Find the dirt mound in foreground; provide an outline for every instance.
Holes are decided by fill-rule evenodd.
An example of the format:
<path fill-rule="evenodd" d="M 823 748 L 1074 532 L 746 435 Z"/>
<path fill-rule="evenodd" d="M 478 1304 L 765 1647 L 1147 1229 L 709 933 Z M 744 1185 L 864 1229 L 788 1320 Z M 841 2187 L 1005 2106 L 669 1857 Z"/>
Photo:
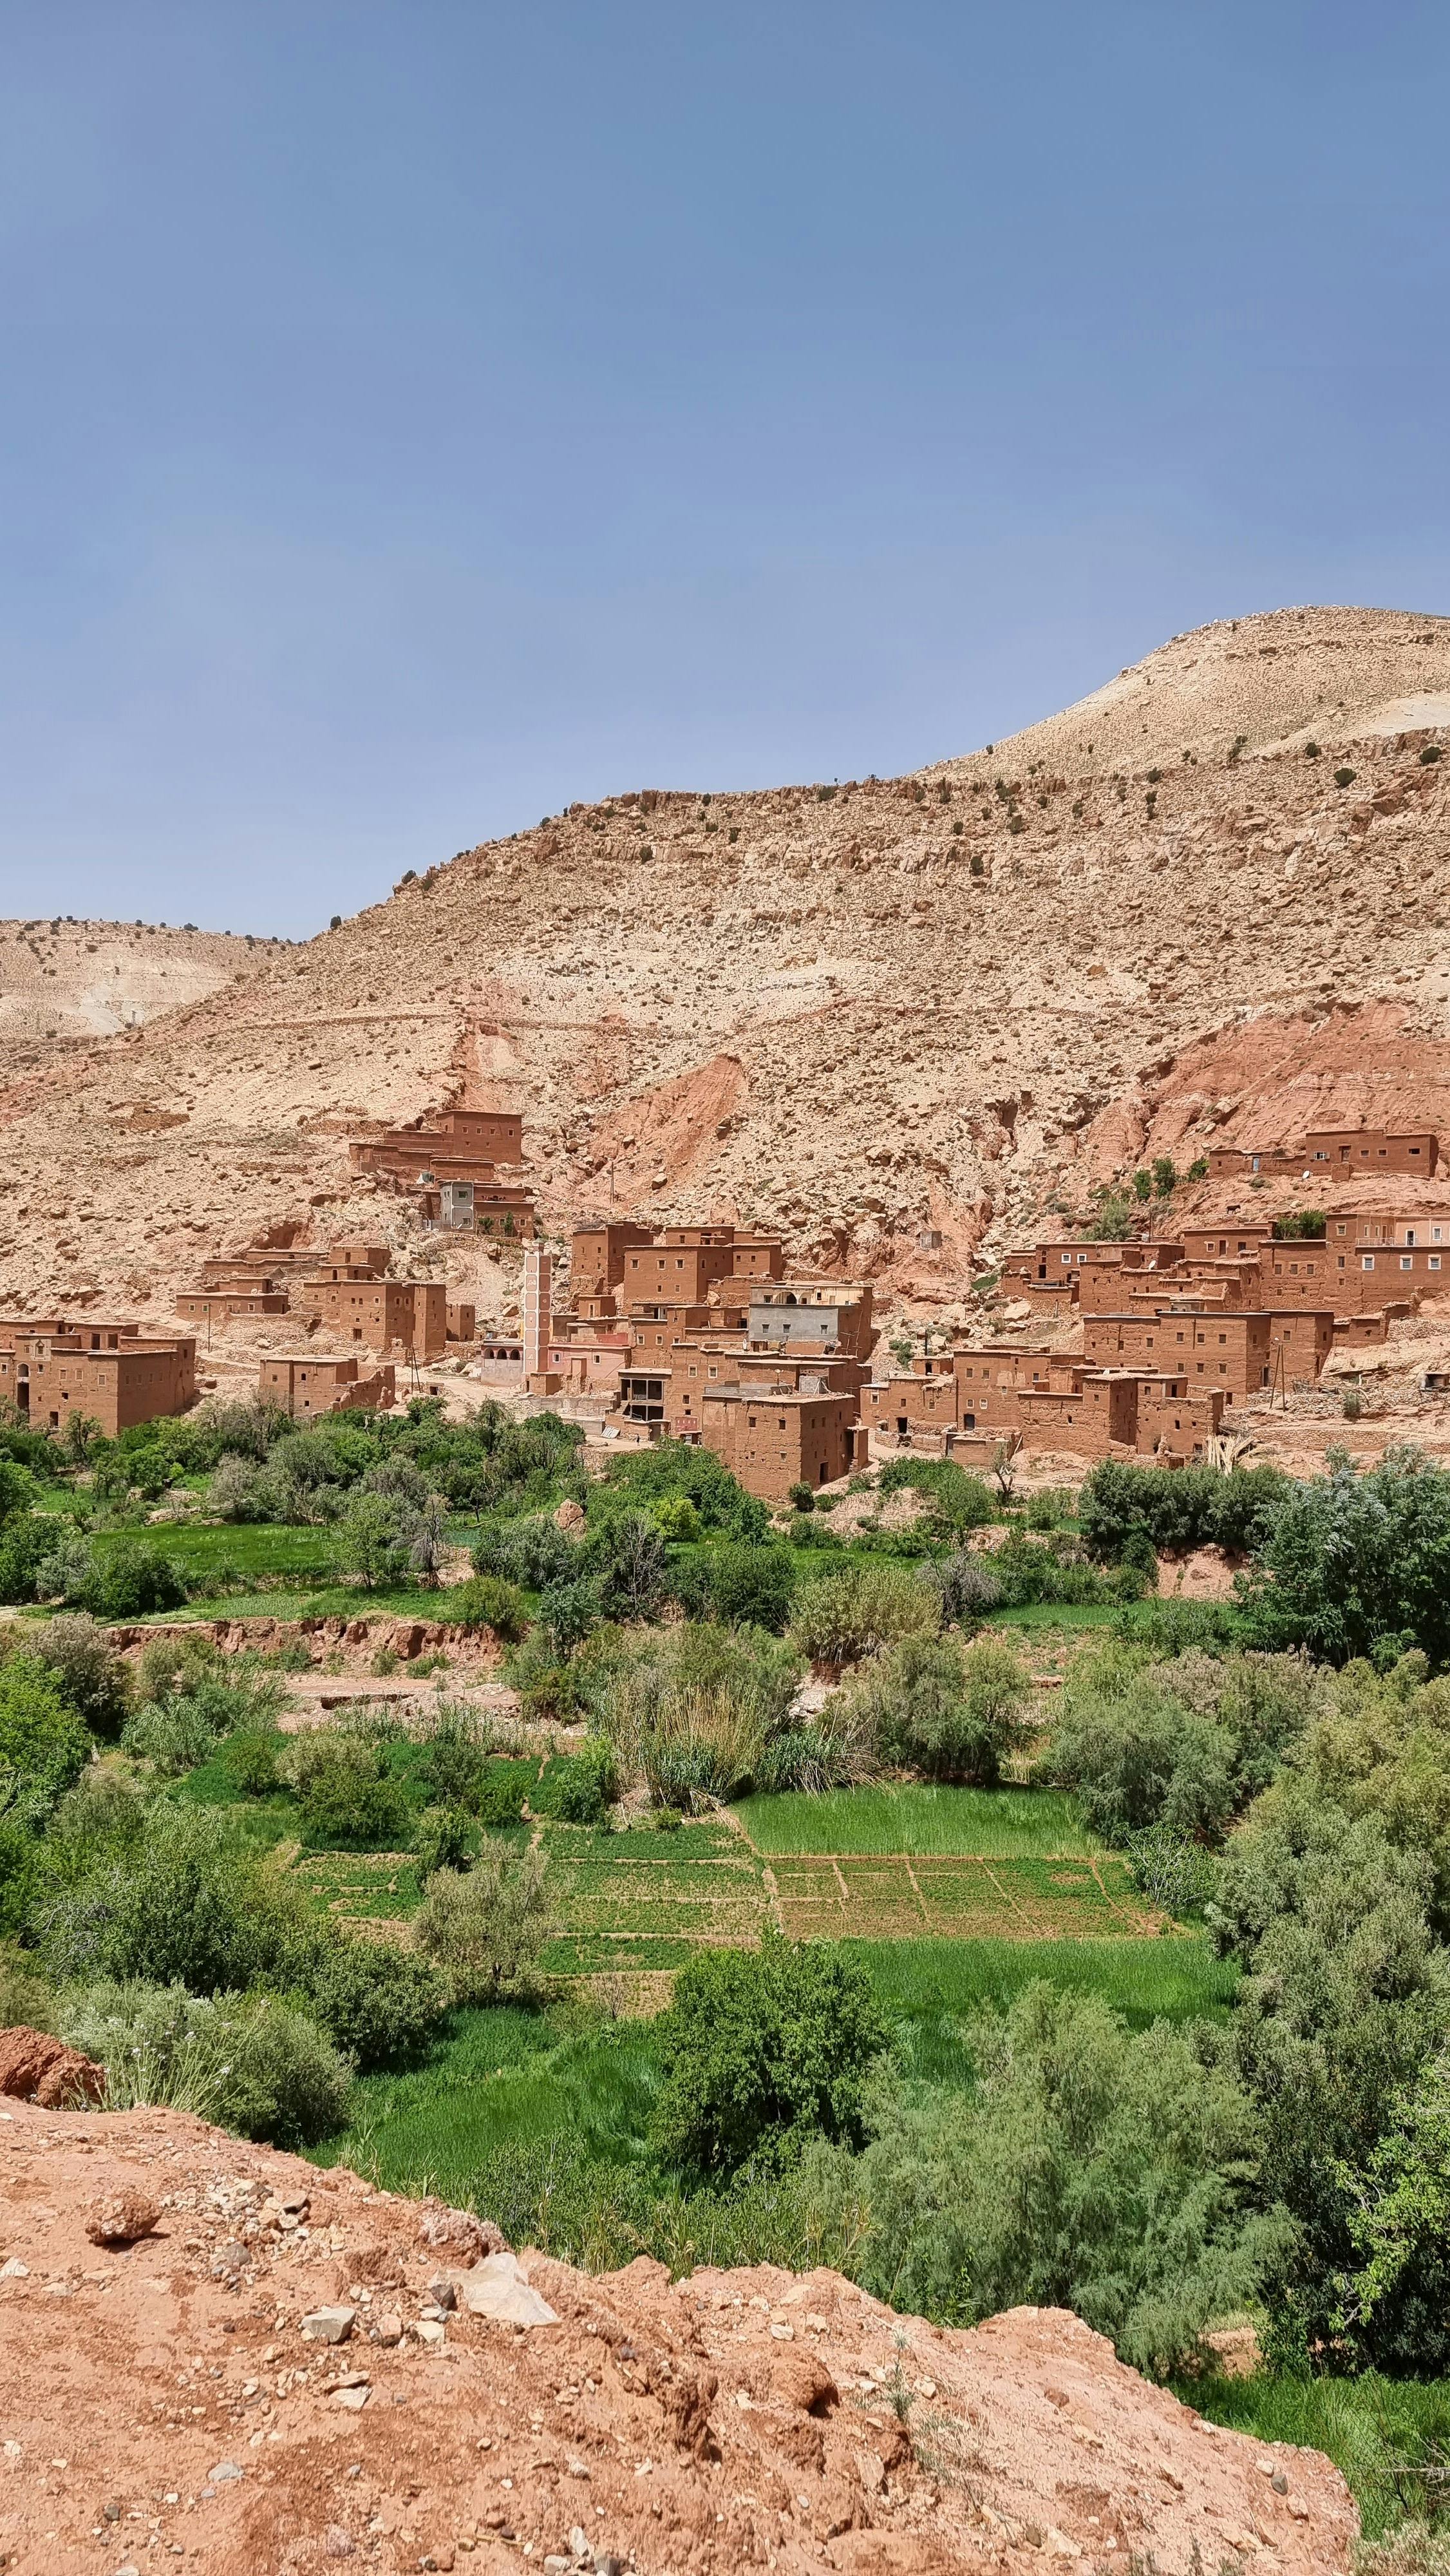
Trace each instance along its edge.
<path fill-rule="evenodd" d="M 1358 2519 L 1343 2480 L 1320 2455 L 1218 2433 L 1116 2362 L 1108 2344 L 1064 2311 L 1018 2309 L 973 2332 L 940 2331 L 890 2312 L 830 2272 L 703 2271 L 675 2284 L 648 2259 L 599 2280 L 535 2255 L 515 2263 L 475 2221 L 226 2137 L 187 2115 L 50 2113 L 14 2103 L 0 2113 L 0 2562 L 16 2576 L 161 2566 L 174 2554 L 211 2576 L 271 2576 L 351 2561 L 382 2572 L 504 2566 L 526 2556 L 552 2576 L 759 2567 L 967 2575 L 1075 2564 L 1087 2571 L 1151 2564 L 1164 2576 L 1269 2560 L 1291 2576 L 1345 2576 Z M 87 2225 L 127 2196 L 156 2210 L 154 2231 L 129 2247 L 97 2247 Z"/>

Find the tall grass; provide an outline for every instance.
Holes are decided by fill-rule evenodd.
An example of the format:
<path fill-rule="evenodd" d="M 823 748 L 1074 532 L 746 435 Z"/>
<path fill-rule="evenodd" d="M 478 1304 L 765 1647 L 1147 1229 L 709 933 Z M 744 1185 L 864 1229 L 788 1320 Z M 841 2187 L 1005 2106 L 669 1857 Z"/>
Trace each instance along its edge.
<path fill-rule="evenodd" d="M 918 1939 L 850 1942 L 844 1945 L 867 1966 L 888 2014 L 925 2032 L 968 2019 L 985 2008 L 1004 2011 L 1029 1982 L 1041 1977 L 1065 1991 L 1096 1994 L 1138 2030 L 1158 2018 L 1179 2021 L 1197 2017 L 1221 2017 L 1232 2003 L 1239 1976 L 1233 1965 L 1216 1958 L 1205 1936 L 1044 1941 Z"/>
<path fill-rule="evenodd" d="M 908 1783 L 837 1790 L 813 1796 L 796 1793 L 748 1796 L 736 1808 L 756 1848 L 765 1854 L 854 1853 L 952 1853 L 1006 1858 L 1088 1853 L 1102 1848 L 1082 1827 L 1074 1802 L 1066 1793 L 1011 1788 L 983 1789 Z"/>
<path fill-rule="evenodd" d="M 1366 2537 L 1376 2539 L 1404 2518 L 1435 2515 L 1442 2529 L 1439 2479 L 1417 2473 L 1444 2469 L 1450 2458 L 1450 2381 L 1390 2381 L 1371 2371 L 1356 2378 L 1290 2378 L 1261 2373 L 1246 2379 L 1214 2379 L 1179 2384 L 1177 2393 L 1200 2414 L 1265 2443 L 1279 2441 L 1321 2450 L 1342 2470 L 1360 2505 Z"/>

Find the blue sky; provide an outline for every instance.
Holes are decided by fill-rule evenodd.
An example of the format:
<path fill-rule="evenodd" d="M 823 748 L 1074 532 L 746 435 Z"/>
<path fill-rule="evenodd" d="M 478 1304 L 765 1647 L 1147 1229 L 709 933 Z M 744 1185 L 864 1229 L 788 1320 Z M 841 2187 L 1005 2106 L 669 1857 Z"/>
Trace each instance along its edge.
<path fill-rule="evenodd" d="M 613 788 L 883 774 L 974 746 L 1070 701 L 1171 634 L 1211 618 L 1312 599 L 1450 609 L 1448 17 L 1442 6 L 1021 0 L 1006 6 L 664 0 L 0 0 L 0 911 L 151 918 L 302 935 L 382 894 L 399 873 Z"/>

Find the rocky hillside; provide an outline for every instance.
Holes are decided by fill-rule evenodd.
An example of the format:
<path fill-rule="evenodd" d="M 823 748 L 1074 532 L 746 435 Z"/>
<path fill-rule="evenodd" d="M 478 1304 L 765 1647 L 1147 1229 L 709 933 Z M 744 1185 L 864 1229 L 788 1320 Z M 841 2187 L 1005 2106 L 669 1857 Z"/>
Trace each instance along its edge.
<path fill-rule="evenodd" d="M 1421 756 L 1450 741 L 1450 621 L 1355 610 L 1302 610 L 1243 620 L 1178 639 L 1065 716 L 920 776 L 756 791 L 630 791 L 434 867 L 336 930 L 134 1033 L 77 1050 L 47 1079 L 22 1075 L 0 1095 L 0 1279 L 11 1296 L 163 1307 L 198 1255 L 278 1222 L 388 1221 L 388 1206 L 349 1184 L 344 1139 L 369 1121 L 411 1116 L 460 1092 L 522 1104 L 537 1183 L 554 1222 L 607 1206 L 679 1219 L 718 1209 L 783 1225 L 800 1258 L 857 1271 L 951 1313 L 971 1262 L 1148 1149 L 1191 1155 L 1208 1136 L 1272 1138 L 1306 1118 L 1450 1120 L 1443 1044 L 1450 993 L 1450 762 Z"/>
<path fill-rule="evenodd" d="M 600 2280 L 534 2255 L 515 2262 L 476 2218 L 377 2192 L 354 2176 L 239 2143 L 186 2114 L 49 2111 L 12 2097 L 0 2112 L 0 2562 L 24 2576 L 162 2566 L 175 2554 L 204 2576 L 284 2576 L 352 2561 L 375 2571 L 516 2567 L 525 2556 L 550 2576 L 844 2570 L 855 2576 L 1017 2576 L 1046 2566 L 1207 2571 L 1262 2562 L 1296 2576 L 1348 2576 L 1358 2518 L 1342 2479 L 1318 2454 L 1218 2432 L 1117 2362 L 1109 2345 L 1065 2311 L 1018 2309 L 972 2332 L 942 2331 L 890 2313 L 832 2272 L 700 2271 L 676 2283 L 647 2258 Z M 46 2043 L 0 2033 L 0 2079 L 20 2088 Z"/>
<path fill-rule="evenodd" d="M 198 1000 L 242 974 L 257 971 L 273 961 L 288 943 L 142 923 L 93 922 L 43 917 L 0 922 L 0 1068 L 9 1076 L 35 1069 L 80 1042 L 139 1026 L 158 1014 Z"/>

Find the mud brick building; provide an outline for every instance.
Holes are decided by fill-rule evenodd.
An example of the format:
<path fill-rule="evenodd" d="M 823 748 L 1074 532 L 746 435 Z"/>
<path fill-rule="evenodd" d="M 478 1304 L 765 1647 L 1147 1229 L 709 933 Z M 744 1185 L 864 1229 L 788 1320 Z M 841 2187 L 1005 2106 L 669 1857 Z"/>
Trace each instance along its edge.
<path fill-rule="evenodd" d="M 143 1337 L 135 1326 L 67 1322 L 56 1317 L 41 1324 L 0 1324 L 0 1401 L 9 1401 L 33 1428 L 62 1432 L 72 1415 L 93 1419 L 108 1438 L 158 1417 L 180 1413 L 194 1403 L 196 1342 L 193 1336 Z"/>
<path fill-rule="evenodd" d="M 1222 1309 L 1205 1312 L 1175 1309 L 1084 1317 L 1084 1355 L 1093 1366 L 1177 1371 L 1220 1388 L 1234 1403 L 1272 1385 L 1274 1376 L 1270 1317 L 1267 1313 Z"/>
<path fill-rule="evenodd" d="M 947 1365 L 875 1381 L 862 1390 L 862 1413 L 877 1456 L 910 1449 L 980 1467 L 989 1463 L 999 1441 L 1018 1432 L 1034 1447 L 1062 1450 L 1091 1462 L 1125 1451 L 1182 1464 L 1201 1453 L 1205 1442 L 1219 1427 L 1228 1397 L 1222 1387 L 1200 1386 L 1180 1369 L 1093 1366 L 1085 1358 L 999 1343 L 955 1352 Z"/>
<path fill-rule="evenodd" d="M 287 1313 L 290 1301 L 286 1288 L 273 1278 L 264 1277 L 254 1286 L 215 1290 L 200 1289 L 183 1292 L 177 1296 L 176 1311 L 181 1320 L 211 1325 L 245 1317 L 262 1317 Z"/>
<path fill-rule="evenodd" d="M 346 1409 L 388 1409 L 396 1402 L 395 1368 L 386 1364 L 365 1375 L 355 1354 L 331 1357 L 310 1353 L 274 1355 L 260 1361 L 258 1389 L 259 1400 L 277 1405 L 296 1419 L 307 1420 Z"/>
<path fill-rule="evenodd" d="M 424 1360 L 441 1356 L 447 1348 L 447 1291 L 445 1282 L 394 1280 L 345 1269 L 304 1281 L 298 1299 L 340 1338 L 379 1352 L 400 1351 Z"/>
<path fill-rule="evenodd" d="M 523 1166 L 522 1121 L 520 1114 L 453 1108 L 348 1145 L 353 1171 L 411 1196 L 426 1223 L 529 1241 L 537 1232 L 533 1195 L 522 1182 L 510 1176 Z"/>
<path fill-rule="evenodd" d="M 851 1395 L 735 1385 L 710 1388 L 702 1397 L 701 1438 L 749 1491 L 766 1501 L 783 1505 L 796 1483 L 817 1487 L 847 1475 L 855 1459 L 856 1400 Z"/>
<path fill-rule="evenodd" d="M 1302 1143 L 1255 1148 L 1224 1145 L 1209 1148 L 1208 1159 L 1210 1178 L 1301 1177 L 1315 1181 L 1361 1180 L 1380 1174 L 1404 1174 L 1427 1178 L 1435 1175 L 1438 1159 L 1438 1139 L 1429 1131 L 1394 1131 L 1367 1128 L 1309 1130 Z"/>

